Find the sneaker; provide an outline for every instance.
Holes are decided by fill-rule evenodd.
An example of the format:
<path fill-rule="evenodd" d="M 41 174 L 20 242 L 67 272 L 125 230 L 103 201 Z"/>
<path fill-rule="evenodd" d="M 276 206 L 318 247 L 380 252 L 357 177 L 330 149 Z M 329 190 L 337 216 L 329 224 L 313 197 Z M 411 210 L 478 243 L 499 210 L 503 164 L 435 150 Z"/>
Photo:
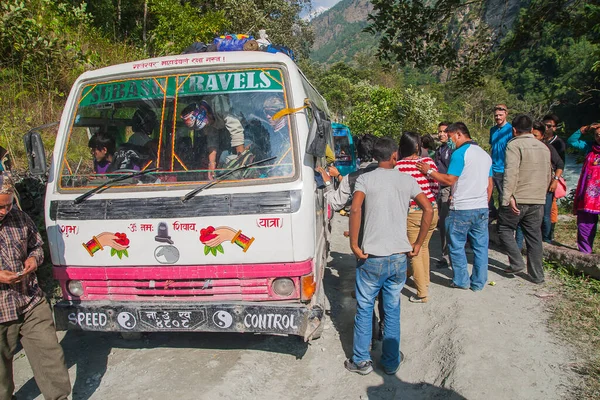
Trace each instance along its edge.
<path fill-rule="evenodd" d="M 470 289 L 470 287 L 462 287 L 457 285 L 453 282 L 451 282 L 449 286 L 452 288 L 454 288 L 466 290 Z"/>
<path fill-rule="evenodd" d="M 355 372 L 362 375 L 366 375 L 372 372 L 373 371 L 372 362 L 373 361 L 366 361 L 360 362 L 356 364 L 351 360 L 353 359 L 347 359 L 344 363 L 345 368 L 349 371 L 351 372 Z"/>
<path fill-rule="evenodd" d="M 427 303 L 429 298 L 425 297 L 411 296 L 409 299 L 410 302 L 415 303 Z"/>
<path fill-rule="evenodd" d="M 396 373 L 399 369 L 404 360 L 404 355 L 400 350 L 400 362 L 396 368 L 392 370 L 389 370 L 384 368 L 384 372 L 388 375 L 395 375 Z"/>

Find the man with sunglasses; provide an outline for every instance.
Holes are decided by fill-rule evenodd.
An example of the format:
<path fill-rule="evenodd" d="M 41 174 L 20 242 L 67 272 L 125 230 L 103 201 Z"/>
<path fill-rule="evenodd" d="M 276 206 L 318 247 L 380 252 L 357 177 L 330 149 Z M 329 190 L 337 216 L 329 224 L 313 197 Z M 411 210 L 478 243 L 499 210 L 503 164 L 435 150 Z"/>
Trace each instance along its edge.
<path fill-rule="evenodd" d="M 566 155 L 566 144 L 556 133 L 558 125 L 560 122 L 559 118 L 554 114 L 548 114 L 543 117 L 542 121 L 545 126 L 544 141 L 546 143 L 553 146 L 556 149 L 564 164 Z"/>
<path fill-rule="evenodd" d="M 11 399 L 15 388 L 13 378 L 13 357 L 17 353 L 19 341 L 24 348 L 38 386 L 45 399 L 66 399 L 72 390 L 62 348 L 58 341 L 50 307 L 39 285 L 35 272 L 43 260 L 42 239 L 30 217 L 14 206 L 14 185 L 9 175 L 5 172 L 0 174 L 0 395 L 0 399 Z"/>
<path fill-rule="evenodd" d="M 504 175 L 506 148 L 508 142 L 513 136 L 512 125 L 507 121 L 508 111 L 506 104 L 498 104 L 493 109 L 496 125 L 490 128 L 490 136 L 489 143 L 491 147 L 492 167 L 492 179 L 495 187 L 498 193 L 498 204 L 500 205 L 502 200 L 503 190 L 502 184 Z M 498 211 L 494 204 L 493 196 L 489 201 L 490 218 L 495 219 L 498 215 Z"/>

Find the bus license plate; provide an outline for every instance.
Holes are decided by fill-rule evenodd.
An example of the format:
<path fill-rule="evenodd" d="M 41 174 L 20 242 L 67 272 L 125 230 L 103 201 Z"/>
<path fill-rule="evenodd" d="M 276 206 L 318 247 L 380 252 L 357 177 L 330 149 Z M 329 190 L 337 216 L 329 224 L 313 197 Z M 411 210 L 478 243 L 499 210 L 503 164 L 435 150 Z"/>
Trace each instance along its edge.
<path fill-rule="evenodd" d="M 184 311 L 158 311 L 144 310 L 140 312 L 140 319 L 144 324 L 149 326 L 154 330 L 193 330 L 206 322 L 206 314 L 204 310 Z"/>

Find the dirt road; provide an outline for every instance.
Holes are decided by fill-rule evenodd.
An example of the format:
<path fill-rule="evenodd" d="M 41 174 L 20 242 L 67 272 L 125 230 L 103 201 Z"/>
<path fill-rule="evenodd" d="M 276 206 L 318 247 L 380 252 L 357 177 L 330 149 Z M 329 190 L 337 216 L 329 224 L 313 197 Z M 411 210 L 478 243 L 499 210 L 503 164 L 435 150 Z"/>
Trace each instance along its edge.
<path fill-rule="evenodd" d="M 138 341 L 125 341 L 115 334 L 77 333 L 60 334 L 74 388 L 73 399 L 308 399 L 529 399 L 562 399 L 571 397 L 569 388 L 577 385 L 579 377 L 569 369 L 569 364 L 578 361 L 573 351 L 548 331 L 542 299 L 535 296 L 546 291 L 520 277 L 510 278 L 500 273 L 508 258 L 490 249 L 490 279 L 497 283 L 478 293 L 449 288 L 451 269 L 433 270 L 430 303 L 413 305 L 406 297 L 415 292 L 410 286 L 404 288 L 402 299 L 402 350 L 407 357 L 396 376 L 386 376 L 377 364 L 378 354 L 374 354 L 376 370 L 366 377 L 347 372 L 343 366 L 344 359 L 351 354 L 355 302 L 350 295 L 354 284 L 354 261 L 342 232 L 347 226 L 347 219 L 338 215 L 334 220 L 334 241 L 325 283 L 332 310 L 321 339 L 306 344 L 294 337 L 223 334 L 151 334 Z M 23 351 L 15 359 L 15 381 L 18 399 L 41 398 Z M 433 259 L 438 257 L 438 240 L 431 244 Z"/>

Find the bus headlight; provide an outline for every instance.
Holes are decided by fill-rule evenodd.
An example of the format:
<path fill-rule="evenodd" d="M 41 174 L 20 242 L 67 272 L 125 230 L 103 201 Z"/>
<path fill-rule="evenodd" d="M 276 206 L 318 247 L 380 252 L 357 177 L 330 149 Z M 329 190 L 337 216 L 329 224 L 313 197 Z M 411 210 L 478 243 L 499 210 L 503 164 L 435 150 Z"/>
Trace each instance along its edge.
<path fill-rule="evenodd" d="M 289 278 L 278 278 L 273 281 L 272 286 L 273 290 L 277 295 L 286 297 L 292 295 L 294 291 L 295 286 L 293 280 Z"/>
<path fill-rule="evenodd" d="M 82 282 L 78 280 L 72 280 L 68 282 L 67 287 L 69 293 L 73 296 L 77 297 L 81 297 L 84 293 Z"/>

